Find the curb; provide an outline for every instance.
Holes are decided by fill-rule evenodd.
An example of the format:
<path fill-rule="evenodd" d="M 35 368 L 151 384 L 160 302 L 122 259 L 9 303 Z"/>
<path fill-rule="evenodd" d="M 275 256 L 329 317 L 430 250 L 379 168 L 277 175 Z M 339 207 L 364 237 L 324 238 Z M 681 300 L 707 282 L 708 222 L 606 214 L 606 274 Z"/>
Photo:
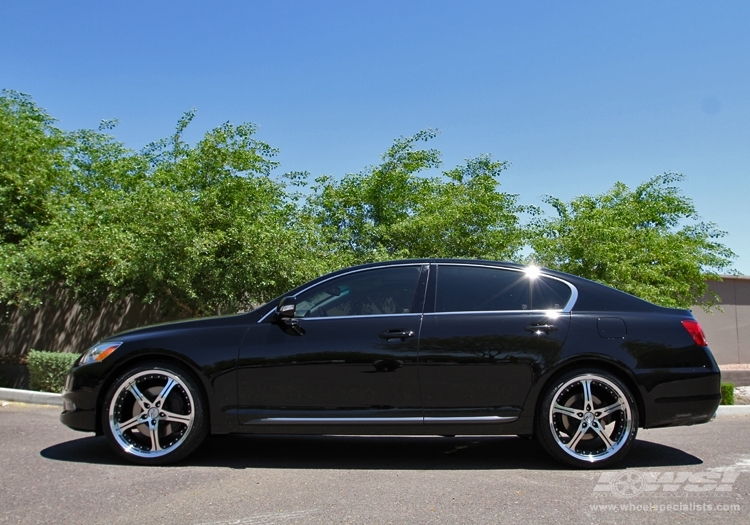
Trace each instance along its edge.
<path fill-rule="evenodd" d="M 750 415 L 750 405 L 720 405 L 717 410 L 717 417 L 724 416 L 729 416 Z"/>
<path fill-rule="evenodd" d="M 37 404 L 62 406 L 63 403 L 61 394 L 24 390 L 7 388 L 0 388 L 0 400 Z M 750 415 L 750 405 L 720 405 L 717 410 L 716 417 L 729 416 L 733 416 Z"/>
<path fill-rule="evenodd" d="M 0 388 L 0 400 L 47 405 L 54 405 L 63 406 L 62 394 L 6 388 Z"/>

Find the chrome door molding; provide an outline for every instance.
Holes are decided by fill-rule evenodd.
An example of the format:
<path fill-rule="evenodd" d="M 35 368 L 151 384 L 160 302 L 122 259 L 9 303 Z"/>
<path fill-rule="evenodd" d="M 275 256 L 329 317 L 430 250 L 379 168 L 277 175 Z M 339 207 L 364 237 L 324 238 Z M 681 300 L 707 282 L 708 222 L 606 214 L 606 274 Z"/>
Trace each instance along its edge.
<path fill-rule="evenodd" d="M 363 424 L 369 425 L 374 424 L 385 424 L 389 425 L 398 424 L 472 424 L 505 423 L 516 421 L 519 416 L 479 416 L 475 417 L 398 417 L 394 418 L 374 417 L 348 417 L 344 418 L 328 417 L 315 418 L 311 417 L 278 417 L 257 419 L 247 422 L 246 425 L 276 424 L 281 425 L 323 425 L 350 424 L 354 425 Z"/>

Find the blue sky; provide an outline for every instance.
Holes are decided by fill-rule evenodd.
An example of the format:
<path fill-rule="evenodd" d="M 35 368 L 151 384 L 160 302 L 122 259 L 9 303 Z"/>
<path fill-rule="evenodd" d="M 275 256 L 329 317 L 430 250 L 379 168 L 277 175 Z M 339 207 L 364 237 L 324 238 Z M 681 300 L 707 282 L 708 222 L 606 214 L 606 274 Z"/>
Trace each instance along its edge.
<path fill-rule="evenodd" d="M 0 87 L 28 93 L 66 129 L 95 128 L 101 119 L 120 119 L 114 134 L 133 149 L 169 134 L 182 113 L 194 107 L 199 111 L 187 136 L 192 141 L 221 122 L 253 122 L 260 126 L 257 137 L 281 149 L 279 173 L 296 170 L 339 176 L 375 163 L 393 139 L 431 126 L 443 132 L 431 145 L 443 151 L 446 170 L 483 152 L 513 163 L 501 181 L 503 190 L 519 194 L 522 203 L 538 204 L 545 193 L 568 199 L 580 194 L 604 192 L 618 180 L 633 186 L 661 172 L 676 171 L 688 176 L 682 188 L 694 201 L 701 216 L 729 233 L 724 242 L 739 255 L 734 268 L 750 275 L 750 237 L 748 201 L 750 189 L 750 2 L 636 2 L 326 1 L 230 2 L 34 2 L 0 3 Z"/>

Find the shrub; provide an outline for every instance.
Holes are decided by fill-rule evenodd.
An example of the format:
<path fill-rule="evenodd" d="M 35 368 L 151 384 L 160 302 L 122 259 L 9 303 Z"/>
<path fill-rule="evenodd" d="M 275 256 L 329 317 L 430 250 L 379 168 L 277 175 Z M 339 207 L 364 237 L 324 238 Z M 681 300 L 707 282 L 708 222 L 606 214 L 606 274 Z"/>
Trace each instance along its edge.
<path fill-rule="evenodd" d="M 734 405 L 734 384 L 727 382 L 721 382 L 721 405 Z"/>
<path fill-rule="evenodd" d="M 31 389 L 50 392 L 61 392 L 63 388 L 66 375 L 74 363 L 80 355 L 78 354 L 31 350 L 28 355 L 29 381 Z"/>

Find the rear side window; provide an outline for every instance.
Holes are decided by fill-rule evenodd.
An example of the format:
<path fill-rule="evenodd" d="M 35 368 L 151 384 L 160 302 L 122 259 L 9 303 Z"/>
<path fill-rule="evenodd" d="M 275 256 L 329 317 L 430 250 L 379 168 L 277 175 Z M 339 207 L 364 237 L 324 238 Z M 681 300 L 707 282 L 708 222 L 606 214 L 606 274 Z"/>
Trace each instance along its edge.
<path fill-rule="evenodd" d="M 435 312 L 535 310 L 562 309 L 569 300 L 571 293 L 570 289 L 565 283 L 545 277 L 528 278 L 525 273 L 518 271 L 481 267 L 442 265 L 438 268 Z"/>
<path fill-rule="evenodd" d="M 540 277 L 533 280 L 532 285 L 533 304 L 534 309 L 551 310 L 563 309 L 570 299 L 571 295 L 571 290 L 569 286 L 563 282 L 553 279 L 545 277 Z"/>

